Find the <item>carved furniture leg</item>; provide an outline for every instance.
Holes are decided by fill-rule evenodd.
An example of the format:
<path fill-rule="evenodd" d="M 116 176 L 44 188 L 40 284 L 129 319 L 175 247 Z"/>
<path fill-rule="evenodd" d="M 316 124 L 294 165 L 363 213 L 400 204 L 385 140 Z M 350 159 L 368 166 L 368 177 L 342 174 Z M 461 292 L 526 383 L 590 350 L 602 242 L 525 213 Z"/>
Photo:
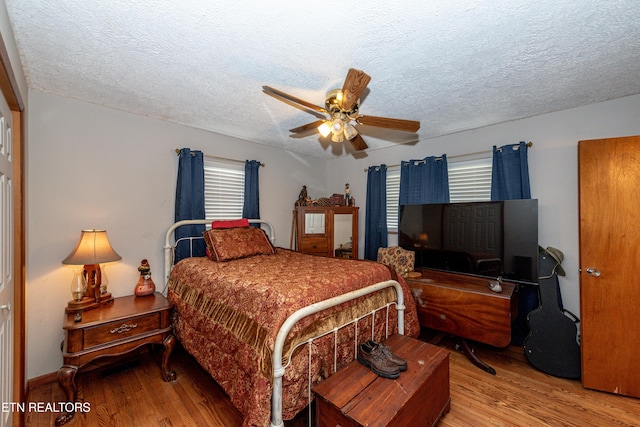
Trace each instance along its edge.
<path fill-rule="evenodd" d="M 164 348 L 162 359 L 162 375 L 165 382 L 174 381 L 176 378 L 176 372 L 169 369 L 169 360 L 174 348 L 176 343 L 176 338 L 172 335 L 170 335 L 165 338 L 163 342 Z"/>
<path fill-rule="evenodd" d="M 77 399 L 77 388 L 75 382 L 75 376 L 78 370 L 77 366 L 65 365 L 58 370 L 57 379 L 59 384 L 65 393 L 66 401 L 75 403 Z M 76 412 L 73 411 L 69 412 L 63 412 L 56 418 L 55 425 L 58 426 L 62 426 L 73 418 Z"/>
<path fill-rule="evenodd" d="M 496 370 L 478 358 L 470 347 L 468 343 L 465 338 L 460 338 L 459 348 L 466 357 L 475 365 L 487 372 L 493 375 L 496 375 Z"/>

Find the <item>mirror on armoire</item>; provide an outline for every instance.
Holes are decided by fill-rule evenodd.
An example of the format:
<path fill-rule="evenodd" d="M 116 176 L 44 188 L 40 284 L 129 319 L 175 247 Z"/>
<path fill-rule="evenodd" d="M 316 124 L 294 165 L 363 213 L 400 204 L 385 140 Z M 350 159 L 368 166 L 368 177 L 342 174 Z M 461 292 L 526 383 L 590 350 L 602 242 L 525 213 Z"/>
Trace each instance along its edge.
<path fill-rule="evenodd" d="M 352 228 L 353 226 L 351 213 L 343 214 L 336 214 L 334 216 L 334 252 L 336 252 L 336 256 L 350 257 L 352 246 Z"/>
<path fill-rule="evenodd" d="M 319 234 L 325 234 L 325 213 L 306 213 L 304 222 L 306 235 Z"/>

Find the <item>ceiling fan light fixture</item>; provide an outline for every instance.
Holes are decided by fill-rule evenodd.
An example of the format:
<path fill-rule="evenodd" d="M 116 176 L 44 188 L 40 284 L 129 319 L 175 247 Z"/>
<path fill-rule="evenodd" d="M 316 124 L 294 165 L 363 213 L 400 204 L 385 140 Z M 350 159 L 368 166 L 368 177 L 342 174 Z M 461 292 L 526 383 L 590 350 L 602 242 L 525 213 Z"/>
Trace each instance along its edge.
<path fill-rule="evenodd" d="M 344 122 L 340 119 L 337 118 L 332 121 L 331 126 L 331 132 L 335 134 L 338 134 L 343 132 L 344 128 Z"/>
<path fill-rule="evenodd" d="M 343 133 L 333 133 L 331 137 L 332 142 L 343 142 L 345 138 Z"/>
<path fill-rule="evenodd" d="M 346 139 L 350 140 L 354 138 L 358 133 L 354 126 L 349 123 L 346 123 L 344 127 L 344 134 L 346 138 Z"/>
<path fill-rule="evenodd" d="M 323 137 L 327 137 L 331 132 L 331 126 L 326 122 L 324 122 L 317 128 L 319 132 Z"/>

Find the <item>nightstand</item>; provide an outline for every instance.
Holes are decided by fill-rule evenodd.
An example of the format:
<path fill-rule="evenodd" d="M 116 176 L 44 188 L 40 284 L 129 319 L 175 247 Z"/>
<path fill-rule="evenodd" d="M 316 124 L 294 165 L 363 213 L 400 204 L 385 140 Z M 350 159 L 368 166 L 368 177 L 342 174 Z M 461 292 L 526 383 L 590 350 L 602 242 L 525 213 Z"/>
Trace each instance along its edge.
<path fill-rule="evenodd" d="M 65 335 L 62 348 L 64 365 L 58 371 L 57 379 L 65 393 L 67 402 L 77 402 L 77 388 L 75 382 L 75 376 L 78 370 L 95 359 L 107 356 L 123 355 L 148 344 L 162 344 L 164 348 L 161 370 L 164 381 L 174 381 L 177 374 L 169 369 L 169 359 L 176 342 L 170 323 L 170 317 L 172 305 L 162 294 L 156 292 L 152 295 L 142 297 L 130 296 L 115 298 L 113 303 L 99 308 L 84 312 L 80 322 L 74 322 L 73 314 L 65 314 L 63 327 Z M 74 417 L 74 411 L 61 413 L 56 420 L 56 426 L 63 425 Z"/>

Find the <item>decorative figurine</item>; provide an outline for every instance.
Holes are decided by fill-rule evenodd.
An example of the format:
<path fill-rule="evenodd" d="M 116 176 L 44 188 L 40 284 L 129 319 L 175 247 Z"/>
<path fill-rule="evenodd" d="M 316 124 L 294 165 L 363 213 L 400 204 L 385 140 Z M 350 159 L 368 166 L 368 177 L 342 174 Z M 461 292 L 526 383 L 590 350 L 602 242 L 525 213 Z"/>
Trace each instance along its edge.
<path fill-rule="evenodd" d="M 151 278 L 150 266 L 149 265 L 147 259 L 143 259 L 140 266 L 137 268 L 140 273 L 140 277 L 136 286 L 134 292 L 136 296 L 145 296 L 153 294 L 155 291 L 155 285 Z"/>
<path fill-rule="evenodd" d="M 346 205 L 349 206 L 350 206 L 350 188 L 349 183 L 346 183 L 345 186 L 345 193 Z"/>
<path fill-rule="evenodd" d="M 295 203 L 295 206 L 306 206 L 310 203 L 307 202 L 311 199 L 308 197 L 306 185 L 303 185 L 302 189 L 299 194 L 298 199 Z"/>

